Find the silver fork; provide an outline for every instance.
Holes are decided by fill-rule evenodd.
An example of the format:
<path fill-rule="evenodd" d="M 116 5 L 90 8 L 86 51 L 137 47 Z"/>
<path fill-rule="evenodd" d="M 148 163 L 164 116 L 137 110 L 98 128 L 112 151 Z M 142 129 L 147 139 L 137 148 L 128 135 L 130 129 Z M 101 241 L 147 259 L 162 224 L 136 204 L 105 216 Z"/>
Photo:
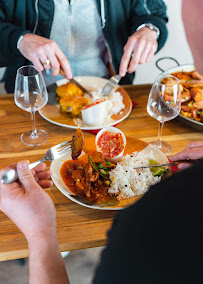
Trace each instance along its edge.
<path fill-rule="evenodd" d="M 71 152 L 72 150 L 71 145 L 72 147 L 72 140 L 70 141 L 64 142 L 50 148 L 46 153 L 44 157 L 36 162 L 35 162 L 28 164 L 28 167 L 31 169 L 35 168 L 36 166 L 45 161 L 50 161 L 55 160 Z M 9 184 L 13 182 L 18 179 L 17 170 L 15 169 L 11 169 L 6 172 L 3 175 L 1 179 L 1 183 L 5 184 Z"/>
<path fill-rule="evenodd" d="M 116 75 L 112 77 L 111 77 L 106 84 L 103 89 L 102 92 L 106 97 L 111 91 L 114 87 L 114 86 L 118 84 L 121 79 L 121 76 L 120 75 Z"/>

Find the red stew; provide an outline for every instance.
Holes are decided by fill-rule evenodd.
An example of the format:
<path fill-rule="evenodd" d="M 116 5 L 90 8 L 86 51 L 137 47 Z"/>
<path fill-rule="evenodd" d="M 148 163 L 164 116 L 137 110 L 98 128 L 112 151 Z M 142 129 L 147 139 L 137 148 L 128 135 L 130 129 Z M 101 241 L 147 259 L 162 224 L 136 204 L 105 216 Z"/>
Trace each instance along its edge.
<path fill-rule="evenodd" d="M 104 204 L 109 202 L 113 198 L 108 194 L 108 189 L 110 186 L 106 179 L 100 176 L 90 165 L 87 160 L 87 155 L 85 155 L 80 158 L 76 160 L 69 160 L 64 163 L 61 168 L 60 173 L 63 180 L 66 185 L 73 193 L 73 194 L 78 195 L 86 200 L 100 204 Z M 95 163 L 100 164 L 104 164 L 104 166 L 111 168 L 114 164 L 109 165 L 111 166 L 106 165 L 105 161 L 98 156 L 102 153 L 98 153 L 93 155 L 92 159 L 93 159 Z"/>
<path fill-rule="evenodd" d="M 121 133 L 115 133 L 107 131 L 105 131 L 99 138 L 97 142 L 97 146 L 99 147 L 101 152 L 107 157 L 109 157 L 111 158 L 116 156 L 120 154 L 123 150 L 125 145 L 124 146 L 124 141 Z"/>
<path fill-rule="evenodd" d="M 94 101 L 94 102 L 87 105 L 83 107 L 83 111 L 84 110 L 91 107 L 96 105 L 100 103 L 105 101 L 105 99 L 101 100 L 98 99 Z"/>

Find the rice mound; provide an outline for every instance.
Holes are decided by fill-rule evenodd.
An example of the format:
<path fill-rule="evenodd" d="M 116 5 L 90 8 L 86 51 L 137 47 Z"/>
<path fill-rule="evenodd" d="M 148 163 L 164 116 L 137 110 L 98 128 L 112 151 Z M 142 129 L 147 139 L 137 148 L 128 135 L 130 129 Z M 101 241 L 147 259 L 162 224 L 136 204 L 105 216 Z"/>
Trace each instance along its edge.
<path fill-rule="evenodd" d="M 109 116 L 113 115 L 117 115 L 119 112 L 125 108 L 125 106 L 123 102 L 123 97 L 120 92 L 111 91 L 111 93 L 106 97 L 105 98 L 107 101 L 107 115 Z M 91 92 L 93 99 L 92 101 L 94 101 L 97 99 L 101 100 L 104 99 L 104 96 L 102 92 L 101 91 L 103 90 L 98 88 L 98 90 L 96 93 L 95 91 Z"/>
<path fill-rule="evenodd" d="M 149 165 L 149 159 L 155 160 L 152 150 L 148 155 L 142 152 L 133 152 L 132 154 L 128 154 L 123 157 L 122 161 L 117 164 L 115 169 L 111 170 L 109 173 L 111 182 L 111 186 L 109 189 L 109 194 L 116 195 L 119 200 L 141 195 L 145 193 L 151 185 L 155 184 L 161 180 L 161 176 L 154 176 L 150 170 L 150 168 L 140 169 L 133 169 L 136 167 Z"/>

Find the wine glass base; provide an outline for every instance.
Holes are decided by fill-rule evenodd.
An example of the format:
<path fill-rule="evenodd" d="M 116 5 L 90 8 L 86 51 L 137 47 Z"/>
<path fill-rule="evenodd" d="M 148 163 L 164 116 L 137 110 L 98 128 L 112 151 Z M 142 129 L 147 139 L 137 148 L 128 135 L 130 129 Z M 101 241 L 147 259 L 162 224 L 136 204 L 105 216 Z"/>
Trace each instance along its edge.
<path fill-rule="evenodd" d="M 148 142 L 148 143 L 154 146 L 164 153 L 164 154 L 168 154 L 170 153 L 172 149 L 169 143 L 168 143 L 164 141 L 160 141 L 162 142 L 158 144 L 157 141 L 152 141 Z"/>
<path fill-rule="evenodd" d="M 33 133 L 32 131 L 31 131 L 24 133 L 21 135 L 21 141 L 25 144 L 29 146 L 37 146 L 41 145 L 47 141 L 49 137 L 47 133 L 43 130 L 37 130 L 37 132 L 34 136 Z"/>

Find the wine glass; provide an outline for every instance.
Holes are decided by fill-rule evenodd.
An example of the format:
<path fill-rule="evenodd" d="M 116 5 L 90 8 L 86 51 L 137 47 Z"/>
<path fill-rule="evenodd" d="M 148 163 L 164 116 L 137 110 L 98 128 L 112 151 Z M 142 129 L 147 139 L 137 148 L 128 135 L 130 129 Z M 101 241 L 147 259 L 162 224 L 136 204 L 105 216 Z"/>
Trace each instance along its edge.
<path fill-rule="evenodd" d="M 15 86 L 14 96 L 16 105 L 20 108 L 31 113 L 32 127 L 32 131 L 26 132 L 21 135 L 21 141 L 25 144 L 31 146 L 36 146 L 40 145 L 44 143 L 48 140 L 48 134 L 43 130 L 37 130 L 35 120 L 35 112 L 45 106 L 48 100 L 48 96 L 45 84 L 42 73 L 35 67 L 31 65 L 27 65 L 29 66 L 24 66 L 18 69 L 16 77 Z"/>
<path fill-rule="evenodd" d="M 165 121 L 171 120 L 178 116 L 180 112 L 181 106 L 180 88 L 179 81 L 175 76 L 169 75 L 165 75 L 157 78 L 154 83 L 150 92 L 147 105 L 147 110 L 150 116 L 154 118 L 159 121 L 159 126 L 158 137 L 156 141 L 148 142 L 155 146 L 163 152 L 163 153 L 168 154 L 171 152 L 171 148 L 170 144 L 166 142 L 161 140 L 162 131 L 163 127 Z"/>

